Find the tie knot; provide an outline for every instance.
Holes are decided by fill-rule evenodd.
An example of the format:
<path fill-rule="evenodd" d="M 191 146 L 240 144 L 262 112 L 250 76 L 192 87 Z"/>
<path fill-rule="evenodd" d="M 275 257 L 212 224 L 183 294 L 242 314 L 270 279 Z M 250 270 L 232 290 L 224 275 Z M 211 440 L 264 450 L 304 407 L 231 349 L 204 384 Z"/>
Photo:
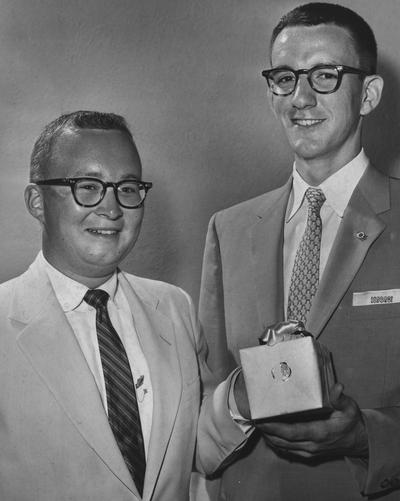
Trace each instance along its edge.
<path fill-rule="evenodd" d="M 84 297 L 84 301 L 88 303 L 88 304 L 96 309 L 96 310 L 103 307 L 106 307 L 108 299 L 109 299 L 109 294 L 105 291 L 101 289 L 89 289 L 86 293 Z"/>
<path fill-rule="evenodd" d="M 309 208 L 319 211 L 321 208 L 326 199 L 324 194 L 322 190 L 317 188 L 308 188 L 305 194 L 305 198 L 306 197 L 308 202 Z"/>

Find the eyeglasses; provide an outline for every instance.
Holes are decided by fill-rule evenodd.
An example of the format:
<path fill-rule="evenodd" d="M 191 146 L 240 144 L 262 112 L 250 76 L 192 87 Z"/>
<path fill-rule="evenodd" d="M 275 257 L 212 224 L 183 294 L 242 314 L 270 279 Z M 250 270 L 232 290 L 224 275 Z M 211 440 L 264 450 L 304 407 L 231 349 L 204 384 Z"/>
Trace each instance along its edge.
<path fill-rule="evenodd" d="M 309 69 L 304 69 L 294 70 L 289 67 L 280 67 L 262 71 L 262 76 L 266 78 L 269 87 L 274 94 L 280 96 L 286 96 L 292 94 L 296 87 L 300 75 L 305 74 L 312 89 L 318 93 L 327 94 L 335 92 L 341 85 L 343 74 L 347 73 L 363 75 L 368 75 L 369 73 L 363 70 L 343 65 L 324 65 L 320 64 Z"/>
<path fill-rule="evenodd" d="M 147 182 L 135 180 L 125 180 L 114 183 L 112 182 L 105 182 L 99 179 L 90 177 L 78 177 L 74 178 L 60 178 L 37 181 L 34 183 L 38 185 L 63 186 L 70 186 L 75 202 L 79 205 L 85 207 L 93 207 L 99 204 L 103 199 L 106 193 L 107 187 L 112 187 L 117 201 L 123 208 L 133 209 L 141 207 L 146 197 L 147 193 L 152 186 L 152 182 Z"/>

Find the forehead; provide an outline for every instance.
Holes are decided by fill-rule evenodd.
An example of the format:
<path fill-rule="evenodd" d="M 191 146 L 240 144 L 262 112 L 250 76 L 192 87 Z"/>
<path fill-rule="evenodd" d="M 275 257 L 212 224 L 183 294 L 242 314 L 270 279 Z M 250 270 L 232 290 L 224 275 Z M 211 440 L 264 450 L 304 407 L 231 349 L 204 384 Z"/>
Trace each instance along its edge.
<path fill-rule="evenodd" d="M 287 65 L 296 68 L 306 68 L 320 63 L 333 64 L 342 64 L 350 66 L 358 66 L 359 60 L 354 44 L 349 32 L 344 28 L 331 24 L 322 24 L 315 26 L 296 26 L 285 28 L 277 37 L 272 47 L 271 54 L 271 60 L 272 66 Z"/>
<path fill-rule="evenodd" d="M 127 134 L 118 130 L 83 129 L 78 131 L 66 131 L 58 137 L 54 146 L 51 165 L 52 177 L 58 176 L 63 177 L 82 175 L 97 175 L 108 177 L 131 175 L 139 177 L 141 173 L 141 164 L 137 149 Z"/>

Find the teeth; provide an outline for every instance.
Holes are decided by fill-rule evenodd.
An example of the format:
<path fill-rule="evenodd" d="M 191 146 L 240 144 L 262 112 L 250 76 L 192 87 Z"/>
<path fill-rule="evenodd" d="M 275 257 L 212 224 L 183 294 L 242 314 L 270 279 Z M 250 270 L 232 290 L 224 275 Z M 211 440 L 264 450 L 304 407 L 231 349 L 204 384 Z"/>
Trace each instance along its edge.
<path fill-rule="evenodd" d="M 310 126 L 317 124 L 322 122 L 322 120 L 314 119 L 294 119 L 295 124 L 307 127 Z"/>
<path fill-rule="evenodd" d="M 118 233 L 114 230 L 108 230 L 92 229 L 87 230 L 92 233 L 106 235 L 110 235 Z"/>

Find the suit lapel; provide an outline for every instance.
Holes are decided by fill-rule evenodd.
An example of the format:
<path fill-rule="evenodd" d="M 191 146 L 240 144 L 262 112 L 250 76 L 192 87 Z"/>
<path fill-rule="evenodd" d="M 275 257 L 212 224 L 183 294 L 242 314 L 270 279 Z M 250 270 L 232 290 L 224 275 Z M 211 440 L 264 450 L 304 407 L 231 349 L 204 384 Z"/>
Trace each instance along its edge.
<path fill-rule="evenodd" d="M 73 332 L 59 304 L 46 275 L 28 270 L 24 277 L 23 284 L 17 287 L 10 317 L 20 322 L 22 328 L 17 341 L 21 349 L 65 413 L 88 444 L 116 476 L 139 498 L 137 491 L 116 443 L 109 425 L 96 384 Z"/>
<path fill-rule="evenodd" d="M 316 295 L 312 306 L 306 328 L 317 337 L 321 332 L 347 290 L 360 267 L 370 247 L 386 227 L 377 214 L 388 210 L 390 206 L 388 179 L 373 168 L 369 166 L 355 190 L 346 209 L 341 223 Z M 365 240 L 356 236 L 362 231 L 366 236 Z"/>
<path fill-rule="evenodd" d="M 158 300 L 150 296 L 139 287 L 134 290 L 121 273 L 120 281 L 130 305 L 139 339 L 149 367 L 153 392 L 153 417 L 147 461 L 143 499 L 150 499 L 156 485 L 164 459 L 171 434 L 174 426 L 182 391 L 179 361 L 176 349 L 174 328 L 171 320 L 157 309 Z"/>
<path fill-rule="evenodd" d="M 286 210 L 292 181 L 291 177 L 284 186 L 274 191 L 273 196 L 268 199 L 268 205 L 261 207 L 257 213 L 258 221 L 249 229 L 252 246 L 252 261 L 257 293 L 256 298 L 260 324 L 260 333 L 264 331 L 267 326 L 284 319 L 283 278 L 283 235 Z"/>

